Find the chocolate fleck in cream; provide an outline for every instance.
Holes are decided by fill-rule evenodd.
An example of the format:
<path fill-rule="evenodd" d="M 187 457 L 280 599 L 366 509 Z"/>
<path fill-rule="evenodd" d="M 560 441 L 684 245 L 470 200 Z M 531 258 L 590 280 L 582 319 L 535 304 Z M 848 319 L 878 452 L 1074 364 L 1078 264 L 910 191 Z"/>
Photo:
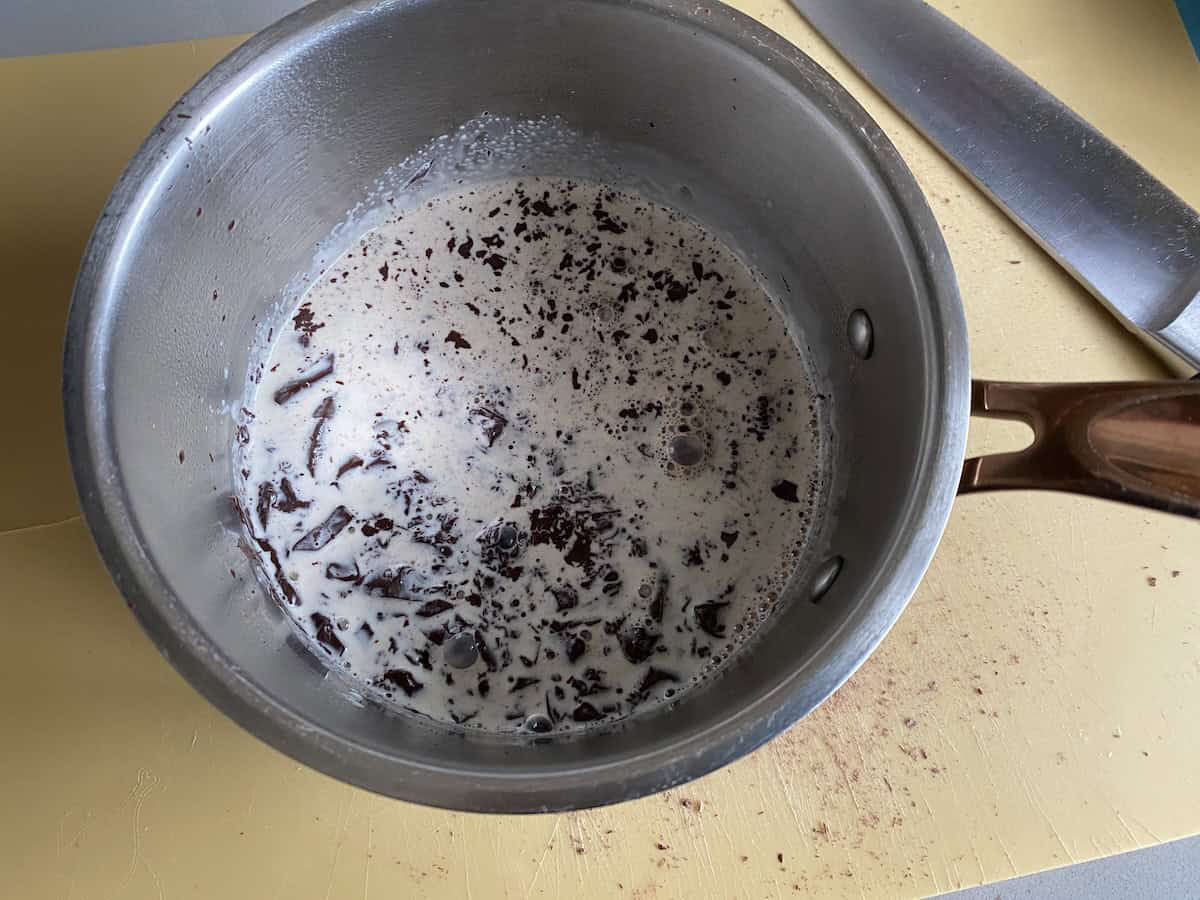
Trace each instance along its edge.
<path fill-rule="evenodd" d="M 758 278 L 729 248 L 679 213 L 630 193 L 566 179 L 529 178 L 488 183 L 403 210 L 360 238 L 307 292 L 272 345 L 235 449 L 244 475 L 241 504 L 263 567 L 288 613 L 333 665 L 343 666 L 386 701 L 458 728 L 545 733 L 593 728 L 676 699 L 719 671 L 769 616 L 818 515 L 828 481 L 828 446 L 807 361 Z"/>

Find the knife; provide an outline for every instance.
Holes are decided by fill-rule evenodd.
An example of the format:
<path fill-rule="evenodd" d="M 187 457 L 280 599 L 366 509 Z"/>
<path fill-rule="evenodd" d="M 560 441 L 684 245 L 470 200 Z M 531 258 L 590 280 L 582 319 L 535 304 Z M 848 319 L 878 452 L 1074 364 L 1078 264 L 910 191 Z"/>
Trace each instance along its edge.
<path fill-rule="evenodd" d="M 926 3 L 915 0 L 791 0 L 797 9 L 840 55 L 1039 244 L 1132 331 L 1147 341 L 1178 375 L 1191 376 L 1200 368 L 1200 215 L 1088 123 L 994 51 Z"/>

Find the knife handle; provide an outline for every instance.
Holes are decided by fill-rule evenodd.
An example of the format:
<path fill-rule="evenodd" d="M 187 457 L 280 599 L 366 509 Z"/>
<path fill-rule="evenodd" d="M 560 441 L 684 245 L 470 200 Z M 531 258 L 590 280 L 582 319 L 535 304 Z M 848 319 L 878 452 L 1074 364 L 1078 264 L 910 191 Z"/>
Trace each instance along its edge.
<path fill-rule="evenodd" d="M 1078 493 L 1200 518 L 1200 382 L 1151 381 L 1147 382 L 1028 384 L 975 380 L 972 385 L 972 416 L 1023 421 L 1035 432 L 1032 444 L 1020 451 L 967 459 L 958 493 L 1019 489 L 1040 489 Z"/>

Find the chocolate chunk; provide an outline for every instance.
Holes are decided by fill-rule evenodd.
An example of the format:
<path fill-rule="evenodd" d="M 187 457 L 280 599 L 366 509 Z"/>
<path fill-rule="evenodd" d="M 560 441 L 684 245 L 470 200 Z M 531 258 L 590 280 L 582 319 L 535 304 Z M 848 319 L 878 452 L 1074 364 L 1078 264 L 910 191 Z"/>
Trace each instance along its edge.
<path fill-rule="evenodd" d="M 798 487 L 795 483 L 789 480 L 780 480 L 773 485 L 771 490 L 774 495 L 781 500 L 791 503 L 799 503 Z"/>
<path fill-rule="evenodd" d="M 648 328 L 642 335 L 642 339 L 651 344 L 656 344 L 659 338 L 657 330 L 653 328 Z"/>
<path fill-rule="evenodd" d="M 563 612 L 575 608 L 578 604 L 578 592 L 573 586 L 564 584 L 564 585 L 551 587 L 550 592 L 555 599 L 557 612 Z"/>
<path fill-rule="evenodd" d="M 587 649 L 587 643 L 577 636 L 569 636 L 565 645 L 565 653 L 569 662 L 574 663 L 586 653 Z"/>
<path fill-rule="evenodd" d="M 303 346 L 308 346 L 313 333 L 321 328 L 325 327 L 325 323 L 315 322 L 313 310 L 308 302 L 299 307 L 292 319 L 294 330 L 300 334 L 299 342 Z"/>
<path fill-rule="evenodd" d="M 444 340 L 444 343 L 451 343 L 457 349 L 470 349 L 471 345 L 468 340 L 463 337 L 457 330 L 450 330 Z"/>
<path fill-rule="evenodd" d="M 722 371 L 715 372 L 715 377 L 722 386 L 727 386 L 731 383 L 732 379 L 729 373 Z"/>
<path fill-rule="evenodd" d="M 385 262 L 379 267 L 378 271 L 381 277 L 384 282 L 388 281 L 389 277 L 389 266 L 387 262 Z"/>
<path fill-rule="evenodd" d="M 256 509 L 259 522 L 262 528 L 265 529 L 267 525 L 271 506 L 275 496 L 275 490 L 274 485 L 269 482 L 264 482 L 259 485 L 258 489 Z"/>
<path fill-rule="evenodd" d="M 317 421 L 310 435 L 307 457 L 307 466 L 309 474 L 315 477 L 318 458 L 323 444 L 324 432 L 328 421 L 333 415 L 336 410 L 334 398 L 330 396 L 324 399 L 314 411 L 313 416 Z"/>
<path fill-rule="evenodd" d="M 622 628 L 619 634 L 619 641 L 623 654 L 629 662 L 637 664 L 646 661 L 654 653 L 661 635 L 650 631 L 641 625 L 637 625 L 627 628 Z"/>
<path fill-rule="evenodd" d="M 469 259 L 470 257 L 474 242 L 472 238 L 468 237 L 464 242 L 458 246 L 458 254 L 464 259 Z"/>
<path fill-rule="evenodd" d="M 358 456 L 352 456 L 339 466 L 334 480 L 339 479 L 347 472 L 363 466 L 364 462 L 362 458 Z"/>
<path fill-rule="evenodd" d="M 593 215 L 597 223 L 597 229 L 602 232 L 609 232 L 615 234 L 623 234 L 626 230 L 626 226 L 597 204 L 593 211 Z"/>
<path fill-rule="evenodd" d="M 603 717 L 601 713 L 591 704 L 586 702 L 578 704 L 572 714 L 574 721 L 582 723 L 597 721 Z"/>
<path fill-rule="evenodd" d="M 697 605 L 694 609 L 694 616 L 697 626 L 703 631 L 711 636 L 718 638 L 724 638 L 726 629 L 721 621 L 722 611 L 730 604 L 725 602 L 710 602 Z"/>
<path fill-rule="evenodd" d="M 551 544 L 562 551 L 574 533 L 574 519 L 561 504 L 552 503 L 543 507 L 532 509 L 530 513 L 530 544 L 535 545 Z"/>
<path fill-rule="evenodd" d="M 317 629 L 316 634 L 317 640 L 337 656 L 341 656 L 345 648 L 337 636 L 333 625 L 329 618 L 319 613 L 313 613 L 310 618 Z"/>
<path fill-rule="evenodd" d="M 383 677 L 384 682 L 389 683 L 401 689 L 406 695 L 410 697 L 423 689 L 423 684 L 417 681 L 415 677 L 409 672 L 403 669 L 392 669 L 386 671 Z"/>
<path fill-rule="evenodd" d="M 439 614 L 454 607 L 453 604 L 448 601 L 441 599 L 435 599 L 426 602 L 416 610 L 416 616 L 423 618 L 428 618 Z"/>
<path fill-rule="evenodd" d="M 274 508 L 280 512 L 289 513 L 311 507 L 311 501 L 301 500 L 296 493 L 289 479 L 285 477 L 281 479 L 279 491 L 280 495 L 274 502 Z"/>
<path fill-rule="evenodd" d="M 493 272 L 498 275 L 504 268 L 508 261 L 505 257 L 493 252 L 484 258 L 483 262 L 492 268 Z"/>
<path fill-rule="evenodd" d="M 493 447 L 495 443 L 499 438 L 508 424 L 508 418 L 493 408 L 482 406 L 475 406 L 468 410 L 468 421 L 473 425 L 480 427 L 489 448 Z"/>
<path fill-rule="evenodd" d="M 432 671 L 432 664 L 429 651 L 423 648 L 419 649 L 412 648 L 405 652 L 405 657 L 410 663 L 428 671 Z"/>
<path fill-rule="evenodd" d="M 415 595 L 422 592 L 421 586 L 417 583 L 420 579 L 411 567 L 401 566 L 395 570 L 387 570 L 370 578 L 364 585 L 369 593 L 395 600 L 413 600 L 417 599 Z"/>
<path fill-rule="evenodd" d="M 286 403 L 298 394 L 331 375 L 334 371 L 335 355 L 329 354 L 320 359 L 316 364 L 295 379 L 285 384 L 274 392 L 273 399 L 276 404 L 282 405 Z"/>
<path fill-rule="evenodd" d="M 735 531 L 731 532 L 720 532 L 720 538 L 726 547 L 727 548 L 731 548 L 737 541 L 739 533 Z"/>
<path fill-rule="evenodd" d="M 298 594 L 285 576 L 282 565 L 277 552 L 267 539 L 254 537 L 255 541 L 263 552 L 267 554 L 275 573 L 275 582 L 279 587 L 284 596 L 285 601 L 291 605 L 298 605 L 300 601 Z"/>
<path fill-rule="evenodd" d="M 312 529 L 293 546 L 293 551 L 313 551 L 321 549 L 331 541 L 352 521 L 353 517 L 344 506 L 338 506 L 324 521 Z"/>
<path fill-rule="evenodd" d="M 327 565 L 325 571 L 325 576 L 332 580 L 355 583 L 359 582 L 361 578 L 358 566 L 356 560 L 348 564 L 336 562 L 332 562 Z"/>
<path fill-rule="evenodd" d="M 363 524 L 360 530 L 364 537 L 370 537 L 380 532 L 385 532 L 393 530 L 394 526 L 393 519 L 381 516 L 370 522 Z"/>
<path fill-rule="evenodd" d="M 754 426 L 747 430 L 752 434 L 754 434 L 759 442 L 765 441 L 765 437 L 771 426 L 771 420 L 770 399 L 765 396 L 759 396 L 756 401 L 755 422 Z"/>
<path fill-rule="evenodd" d="M 368 640 L 373 638 L 375 633 L 374 631 L 368 623 L 363 622 L 357 632 Z"/>
<path fill-rule="evenodd" d="M 665 607 L 668 596 L 668 587 L 669 583 L 667 578 L 664 574 L 658 580 L 655 586 L 654 595 L 648 610 L 650 617 L 656 622 L 662 623 L 664 617 Z"/>
<path fill-rule="evenodd" d="M 652 688 L 659 684 L 666 682 L 676 683 L 680 680 L 678 676 L 670 672 L 651 666 L 636 689 L 638 693 L 644 695 Z"/>
<path fill-rule="evenodd" d="M 490 672 L 495 672 L 498 668 L 497 660 L 495 656 L 479 630 L 475 630 L 474 634 L 476 646 L 478 650 L 480 658 Z"/>

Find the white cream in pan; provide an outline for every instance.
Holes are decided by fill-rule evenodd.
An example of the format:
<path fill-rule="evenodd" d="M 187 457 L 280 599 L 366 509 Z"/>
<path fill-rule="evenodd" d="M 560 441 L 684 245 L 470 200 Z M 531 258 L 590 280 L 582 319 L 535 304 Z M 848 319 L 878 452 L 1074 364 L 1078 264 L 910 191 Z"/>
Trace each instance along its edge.
<path fill-rule="evenodd" d="M 759 280 L 727 246 L 675 211 L 621 191 L 564 179 L 504 180 L 440 196 L 369 231 L 311 287 L 268 352 L 242 447 L 243 504 L 266 570 L 286 609 L 322 652 L 390 701 L 440 721 L 489 730 L 561 731 L 593 726 L 674 698 L 717 671 L 770 614 L 819 510 L 827 467 L 816 394 L 805 359 Z"/>

